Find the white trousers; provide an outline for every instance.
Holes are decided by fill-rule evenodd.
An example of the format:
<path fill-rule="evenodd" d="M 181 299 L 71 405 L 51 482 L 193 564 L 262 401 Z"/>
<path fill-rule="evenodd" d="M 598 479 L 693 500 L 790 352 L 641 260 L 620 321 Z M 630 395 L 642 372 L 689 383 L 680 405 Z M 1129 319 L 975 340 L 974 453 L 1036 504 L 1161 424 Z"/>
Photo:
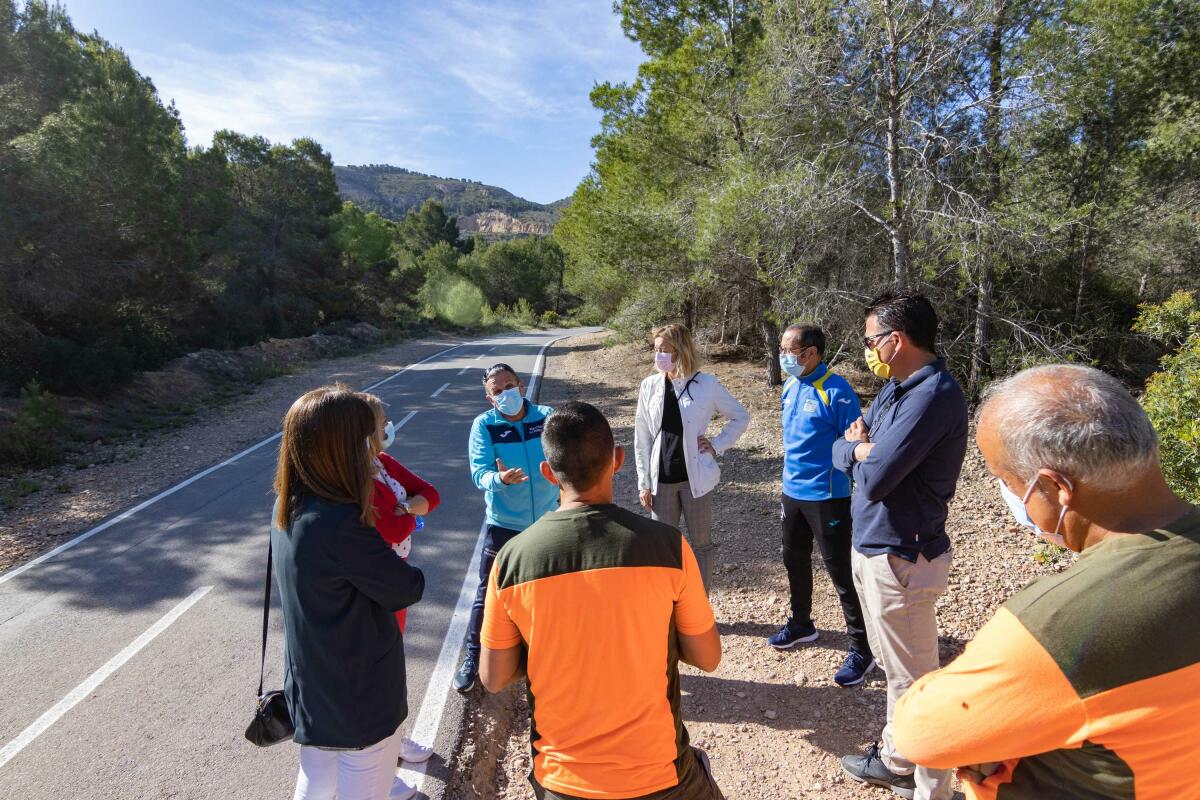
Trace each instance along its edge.
<path fill-rule="evenodd" d="M 364 800 L 387 800 L 396 772 L 402 736 L 398 733 L 362 750 L 332 751 L 301 745 L 299 774 L 293 800 Z"/>

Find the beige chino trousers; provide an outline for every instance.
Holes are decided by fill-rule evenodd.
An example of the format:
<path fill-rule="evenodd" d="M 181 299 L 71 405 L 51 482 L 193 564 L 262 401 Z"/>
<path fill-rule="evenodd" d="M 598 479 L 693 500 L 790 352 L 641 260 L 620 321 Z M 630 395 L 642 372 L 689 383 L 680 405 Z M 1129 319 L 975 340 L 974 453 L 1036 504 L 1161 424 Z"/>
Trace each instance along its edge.
<path fill-rule="evenodd" d="M 914 774 L 916 786 L 915 800 L 949 800 L 953 794 L 953 770 L 933 770 L 915 764 L 896 751 L 892 735 L 892 722 L 896 703 L 919 677 L 940 667 L 935 602 L 946 591 L 952 557 L 949 551 L 930 561 L 921 555 L 915 563 L 888 554 L 867 556 L 853 549 L 851 558 L 854 581 L 862 606 L 869 644 L 887 679 L 887 708 L 880 755 L 882 763 L 895 774 Z"/>

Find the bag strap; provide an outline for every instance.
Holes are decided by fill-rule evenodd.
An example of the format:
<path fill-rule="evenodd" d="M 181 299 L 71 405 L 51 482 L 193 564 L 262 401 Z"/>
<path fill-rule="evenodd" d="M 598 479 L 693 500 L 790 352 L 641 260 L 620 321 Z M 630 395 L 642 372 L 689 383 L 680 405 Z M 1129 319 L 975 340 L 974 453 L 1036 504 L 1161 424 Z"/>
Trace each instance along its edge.
<path fill-rule="evenodd" d="M 262 646 L 260 666 L 260 681 L 258 687 L 257 697 L 262 698 L 263 690 L 265 671 L 265 660 L 268 636 L 268 627 L 270 604 L 272 573 L 272 544 L 269 534 L 268 539 L 268 552 L 264 596 L 262 632 Z"/>

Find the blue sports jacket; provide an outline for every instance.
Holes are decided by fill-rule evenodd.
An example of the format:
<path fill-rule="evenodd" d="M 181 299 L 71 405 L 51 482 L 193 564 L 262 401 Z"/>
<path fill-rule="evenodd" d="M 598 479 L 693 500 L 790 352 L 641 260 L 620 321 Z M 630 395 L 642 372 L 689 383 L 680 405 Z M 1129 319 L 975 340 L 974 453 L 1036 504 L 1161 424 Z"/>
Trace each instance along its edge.
<path fill-rule="evenodd" d="M 489 524 L 521 532 L 546 513 L 557 508 L 559 497 L 558 487 L 546 480 L 540 473 L 540 463 L 545 459 L 540 436 L 545 420 L 552 412 L 552 407 L 536 405 L 525 399 L 526 416 L 518 422 L 510 422 L 494 407 L 474 418 L 469 441 L 469 457 L 474 484 L 486 493 L 486 520 Z M 498 457 L 507 469 L 521 467 L 529 478 L 524 483 L 507 485 L 502 482 L 496 464 Z"/>
<path fill-rule="evenodd" d="M 781 398 L 784 453 L 783 493 L 793 499 L 803 501 L 820 501 L 851 496 L 849 475 L 834 467 L 832 453 L 833 444 L 861 414 L 859 399 L 847 380 L 832 372 L 823 361 L 809 374 L 799 378 L 790 376 L 784 386 Z"/>
<path fill-rule="evenodd" d="M 940 357 L 901 382 L 888 380 L 863 418 L 875 447 L 864 461 L 854 460 L 855 443 L 840 439 L 833 446 L 834 465 L 850 472 L 856 484 L 851 506 L 854 523 L 851 545 L 863 555 L 892 554 L 915 563 L 921 554 L 931 561 L 951 548 L 945 529 L 949 503 L 954 494 L 968 444 L 968 413 L 964 394 Z"/>

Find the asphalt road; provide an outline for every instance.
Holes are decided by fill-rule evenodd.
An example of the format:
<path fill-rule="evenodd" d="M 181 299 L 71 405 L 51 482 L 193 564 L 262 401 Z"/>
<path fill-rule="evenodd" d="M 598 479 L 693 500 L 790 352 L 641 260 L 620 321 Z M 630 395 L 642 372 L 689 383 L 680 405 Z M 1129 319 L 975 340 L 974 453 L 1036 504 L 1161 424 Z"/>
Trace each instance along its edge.
<path fill-rule="evenodd" d="M 299 748 L 291 742 L 260 750 L 241 736 L 251 714 L 257 680 L 261 603 L 277 438 L 239 457 L 45 561 L 0 577 L 0 799 L 86 798 L 289 798 L 294 786 Z M 390 404 L 389 417 L 398 423 L 412 412 L 389 452 L 438 487 L 444 501 L 415 541 L 411 561 L 427 575 L 424 600 L 409 613 L 406 637 L 410 715 L 407 725 L 436 731 L 436 754 L 424 775 L 414 774 L 428 797 L 441 797 L 447 751 L 461 717 L 461 700 L 446 684 L 460 654 L 458 639 L 446 637 L 457 607 L 456 633 L 465 622 L 460 599 L 478 540 L 484 499 L 471 483 L 465 459 L 470 420 L 485 408 L 478 377 L 482 366 L 506 360 L 528 380 L 542 347 L 556 338 L 587 331 L 571 330 L 494 337 L 445 351 L 396 375 L 373 390 Z M 275 606 L 268 659 L 267 688 L 282 685 L 282 617 Z"/>

